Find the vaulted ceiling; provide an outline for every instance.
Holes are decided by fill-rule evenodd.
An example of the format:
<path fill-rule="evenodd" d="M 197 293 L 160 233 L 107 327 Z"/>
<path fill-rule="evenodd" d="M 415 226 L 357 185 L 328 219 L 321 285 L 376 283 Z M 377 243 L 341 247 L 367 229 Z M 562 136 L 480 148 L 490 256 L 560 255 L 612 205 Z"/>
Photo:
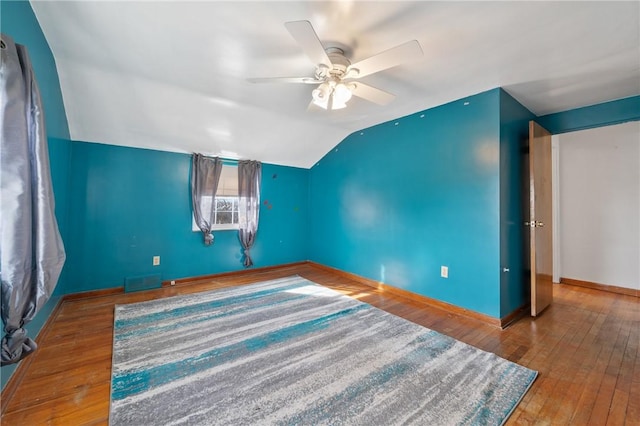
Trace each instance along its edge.
<path fill-rule="evenodd" d="M 58 69 L 71 137 L 76 140 L 190 153 L 197 152 L 229 158 L 249 158 L 282 165 L 310 168 L 327 152 L 353 131 L 501 86 L 538 116 L 640 94 L 640 2 L 518 2 L 286 1 L 170 2 L 30 1 L 54 55 Z M 307 109 L 314 86 L 303 84 L 251 84 L 246 78 L 280 76 L 312 77 L 315 67 L 283 24 L 295 20 L 310 20 L 325 47 L 344 46 L 352 63 L 411 40 L 418 40 L 425 55 L 402 65 L 362 78 L 362 82 L 397 95 L 392 103 L 383 107 L 354 97 L 343 110 Z"/>

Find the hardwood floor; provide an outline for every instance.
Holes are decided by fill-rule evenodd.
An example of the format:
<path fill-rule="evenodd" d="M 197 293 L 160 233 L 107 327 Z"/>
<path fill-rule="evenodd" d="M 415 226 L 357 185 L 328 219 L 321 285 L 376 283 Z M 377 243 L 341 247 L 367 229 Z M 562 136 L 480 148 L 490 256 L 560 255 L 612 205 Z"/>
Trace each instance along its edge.
<path fill-rule="evenodd" d="M 6 409 L 1 419 L 1 425 L 95 425 L 108 423 L 113 316 L 114 305 L 202 291 L 297 274 L 397 315 L 528 367 L 539 371 L 539 376 L 508 421 L 508 425 L 532 424 L 551 425 L 640 425 L 640 301 L 636 297 L 565 285 L 555 285 L 554 304 L 536 319 L 525 317 L 503 331 L 474 319 L 459 316 L 394 295 L 382 294 L 377 290 L 308 263 L 264 272 L 256 272 L 243 276 L 226 276 L 158 290 L 64 301 L 50 325 L 20 385 L 10 400 L 5 402 Z"/>

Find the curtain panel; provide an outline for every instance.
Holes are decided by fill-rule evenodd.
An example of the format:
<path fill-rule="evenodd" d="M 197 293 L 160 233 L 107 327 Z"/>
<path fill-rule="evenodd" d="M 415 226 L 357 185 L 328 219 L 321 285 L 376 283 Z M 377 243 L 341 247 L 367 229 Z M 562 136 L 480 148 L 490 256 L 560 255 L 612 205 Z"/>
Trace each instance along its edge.
<path fill-rule="evenodd" d="M 239 206 L 239 237 L 243 250 L 243 264 L 245 268 L 251 267 L 253 263 L 250 253 L 250 249 L 254 244 L 258 228 L 260 203 L 261 172 L 261 163 L 257 161 L 243 160 L 238 162 L 238 184 Z"/>
<path fill-rule="evenodd" d="M 1 314 L 5 333 L 2 340 L 1 365 L 14 364 L 37 349 L 36 343 L 28 337 L 25 327 L 34 317 L 51 296 L 59 278 L 66 256 L 55 215 L 55 205 L 50 170 L 48 147 L 40 94 L 26 48 L 17 44 L 9 37 L 2 33 L 0 72 L 0 115 L 0 194 L 0 244 Z"/>
<path fill-rule="evenodd" d="M 192 159 L 191 189 L 192 197 L 192 205 L 196 224 L 203 233 L 204 243 L 206 246 L 213 244 L 214 238 L 212 231 L 213 221 L 215 206 L 215 197 L 223 165 L 223 161 L 217 157 L 213 158 L 209 158 L 199 154 L 193 154 Z M 211 197 L 211 203 L 205 203 L 202 202 L 204 197 Z"/>

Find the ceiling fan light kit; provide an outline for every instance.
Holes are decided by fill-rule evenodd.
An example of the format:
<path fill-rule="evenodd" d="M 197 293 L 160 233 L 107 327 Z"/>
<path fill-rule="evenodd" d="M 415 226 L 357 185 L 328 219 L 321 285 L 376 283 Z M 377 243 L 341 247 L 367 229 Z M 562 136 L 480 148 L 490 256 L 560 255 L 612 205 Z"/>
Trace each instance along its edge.
<path fill-rule="evenodd" d="M 361 82 L 355 83 L 353 80 L 393 67 L 423 55 L 421 47 L 415 39 L 353 64 L 347 58 L 343 49 L 338 47 L 324 47 L 309 21 L 294 21 L 285 23 L 286 28 L 301 46 L 303 50 L 316 67 L 314 78 L 305 77 L 249 78 L 249 82 L 281 82 L 290 83 L 319 84 L 311 93 L 312 100 L 311 104 L 326 110 L 335 110 L 344 108 L 353 95 L 380 105 L 386 105 L 394 99 L 394 95 Z"/>
<path fill-rule="evenodd" d="M 352 98 L 352 91 L 355 86 L 354 84 L 338 82 L 335 80 L 331 80 L 322 83 L 312 91 L 312 103 L 324 109 L 332 110 L 345 108 L 347 102 Z"/>

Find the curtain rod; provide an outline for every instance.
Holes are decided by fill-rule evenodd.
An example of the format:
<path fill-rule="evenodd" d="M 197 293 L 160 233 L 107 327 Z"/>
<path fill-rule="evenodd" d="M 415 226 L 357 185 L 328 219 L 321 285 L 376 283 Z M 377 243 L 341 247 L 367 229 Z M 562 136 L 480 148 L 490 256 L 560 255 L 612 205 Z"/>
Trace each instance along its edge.
<path fill-rule="evenodd" d="M 239 161 L 242 161 L 242 159 L 234 159 L 226 158 L 219 156 L 214 156 L 201 154 L 203 157 L 212 159 L 214 158 L 218 158 L 226 165 L 237 165 Z M 197 153 L 192 153 L 192 156 L 196 154 Z"/>

